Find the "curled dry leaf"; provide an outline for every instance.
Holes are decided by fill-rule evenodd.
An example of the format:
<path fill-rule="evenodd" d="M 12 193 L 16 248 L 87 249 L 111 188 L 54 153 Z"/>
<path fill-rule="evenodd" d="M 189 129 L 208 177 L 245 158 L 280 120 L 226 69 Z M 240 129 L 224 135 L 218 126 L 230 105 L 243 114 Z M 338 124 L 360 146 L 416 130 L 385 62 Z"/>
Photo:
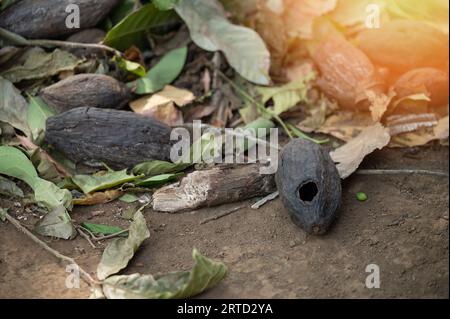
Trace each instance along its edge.
<path fill-rule="evenodd" d="M 107 190 L 109 191 L 102 192 L 98 192 L 89 194 L 84 197 L 75 199 L 73 201 L 73 205 L 84 206 L 89 206 L 108 203 L 115 200 L 123 195 L 123 192 L 119 190 Z"/>
<path fill-rule="evenodd" d="M 358 136 L 367 126 L 373 125 L 373 121 L 371 117 L 366 113 L 356 113 L 348 111 L 341 111 L 337 112 L 326 119 L 325 123 L 317 130 L 319 133 L 328 134 L 335 137 L 339 139 L 347 142 Z"/>
<path fill-rule="evenodd" d="M 395 96 L 395 92 L 391 90 L 388 95 L 370 90 L 366 91 L 366 95 L 370 105 L 369 109 L 373 120 L 375 122 L 381 121 L 388 108 L 392 101 Z"/>
<path fill-rule="evenodd" d="M 387 128 L 383 127 L 380 123 L 376 123 L 375 125 L 365 128 L 361 134 L 343 146 L 330 153 L 333 160 L 337 165 L 340 176 L 344 179 L 348 177 L 357 170 L 365 157 L 377 149 L 381 149 L 389 144 L 391 137 Z"/>

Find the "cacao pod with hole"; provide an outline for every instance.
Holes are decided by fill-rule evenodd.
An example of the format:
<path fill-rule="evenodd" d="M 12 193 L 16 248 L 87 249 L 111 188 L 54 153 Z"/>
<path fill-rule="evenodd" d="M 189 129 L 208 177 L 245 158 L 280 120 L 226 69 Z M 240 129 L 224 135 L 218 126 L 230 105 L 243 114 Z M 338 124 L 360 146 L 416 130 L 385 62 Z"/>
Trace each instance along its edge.
<path fill-rule="evenodd" d="M 394 86 L 394 89 L 397 95 L 397 98 L 401 99 L 416 94 L 425 93 L 431 98 L 430 105 L 432 107 L 439 107 L 448 104 L 449 92 L 449 77 L 447 73 L 438 69 L 432 68 L 418 68 L 410 71 L 402 75 L 396 82 Z"/>
<path fill-rule="evenodd" d="M 302 139 L 297 139 L 290 142 L 283 150 L 281 154 L 278 169 L 275 178 L 280 197 L 285 207 L 290 214 L 293 221 L 308 233 L 318 235 L 324 234 L 329 228 L 337 216 L 337 211 L 340 205 L 342 192 L 340 176 L 335 165 L 328 152 L 320 146 L 310 141 Z"/>
<path fill-rule="evenodd" d="M 367 98 L 365 93 L 368 89 L 377 92 L 384 92 L 385 88 L 383 79 L 378 74 L 376 69 L 368 58 L 362 51 L 355 47 L 344 39 L 330 38 L 320 44 L 313 54 L 313 59 L 320 71 L 321 75 L 317 82 L 318 85 L 325 94 L 334 99 L 339 103 L 340 107 L 348 109 L 368 107 Z"/>
<path fill-rule="evenodd" d="M 449 58 L 449 41 L 448 36 L 426 23 L 418 21 L 398 20 L 385 23 L 378 29 L 367 29 L 361 32 L 358 38 L 359 46 L 369 57 L 375 64 L 387 67 L 394 73 L 401 74 L 415 68 L 430 67 L 445 68 L 446 62 Z"/>
<path fill-rule="evenodd" d="M 0 13 L 0 27 L 21 35 L 26 38 L 35 39 L 57 38 L 58 37 L 75 33 L 83 29 L 91 28 L 99 24 L 108 14 L 113 7 L 118 4 L 120 0 L 36 0 L 23 0 L 16 3 Z M 66 25 L 66 21 L 69 15 L 73 13 L 70 9 L 69 5 L 77 5 L 80 11 L 80 28 L 70 28 Z"/>
<path fill-rule="evenodd" d="M 62 112 L 79 107 L 93 107 L 100 108 L 121 109 L 132 99 L 132 92 L 123 84 L 112 77 L 106 75 L 96 74 L 79 74 L 67 78 L 42 90 L 39 95 L 52 107 L 58 112 Z"/>

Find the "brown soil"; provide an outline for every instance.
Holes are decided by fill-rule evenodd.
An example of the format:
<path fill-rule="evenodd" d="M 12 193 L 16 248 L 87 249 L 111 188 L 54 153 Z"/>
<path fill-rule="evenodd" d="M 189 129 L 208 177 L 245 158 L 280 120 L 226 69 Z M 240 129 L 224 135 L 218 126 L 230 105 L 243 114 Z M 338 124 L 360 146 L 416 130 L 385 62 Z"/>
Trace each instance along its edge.
<path fill-rule="evenodd" d="M 152 235 L 138 252 L 127 272 L 154 273 L 188 269 L 192 266 L 191 251 L 194 246 L 208 257 L 223 261 L 229 266 L 230 274 L 223 283 L 200 297 L 207 298 L 422 298 L 449 298 L 449 262 L 448 245 L 449 187 L 447 178 L 415 175 L 401 176 L 355 176 L 344 182 L 344 194 L 340 217 L 327 236 L 321 237 L 309 237 L 292 223 L 278 199 L 257 210 L 245 209 L 223 218 L 200 226 L 204 218 L 223 211 L 226 207 L 206 209 L 191 213 L 173 215 L 156 213 L 148 209 L 145 213 Z M 0 223 L 0 298 L 87 298 L 91 292 L 83 283 L 80 289 L 66 289 L 65 284 L 66 275 L 65 267 L 8 223 Z M 434 146 L 411 150 L 386 150 L 372 154 L 363 166 L 370 168 L 430 169 L 448 171 L 448 147 Z M 73 241 L 60 241 L 45 239 L 50 245 L 65 254 L 75 257 L 83 267 L 94 274 L 104 246 L 98 244 L 98 249 L 91 248 L 85 239 L 79 237 Z M 120 218 L 121 212 L 128 207 L 122 203 L 116 202 L 111 204 L 87 208 L 75 208 L 73 217 L 77 222 L 87 221 L 122 226 L 126 226 L 128 222 Z M 20 221 L 25 225 L 32 226 L 37 219 L 9 200 L 0 199 L 0 206 L 9 207 L 12 216 L 26 218 Z M 379 265 L 381 276 L 381 289 L 367 289 L 365 267 L 373 263 Z M 358 202 L 354 195 L 360 191 L 366 192 L 370 199 L 366 202 Z"/>

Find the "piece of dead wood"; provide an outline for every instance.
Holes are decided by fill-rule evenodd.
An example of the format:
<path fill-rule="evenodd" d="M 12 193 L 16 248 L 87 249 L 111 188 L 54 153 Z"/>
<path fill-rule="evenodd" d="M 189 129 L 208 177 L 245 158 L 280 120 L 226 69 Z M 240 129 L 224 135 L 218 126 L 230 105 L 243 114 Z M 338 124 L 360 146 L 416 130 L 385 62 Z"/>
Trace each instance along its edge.
<path fill-rule="evenodd" d="M 47 119 L 46 142 L 75 162 L 88 164 L 95 163 L 105 163 L 116 170 L 134 166 L 148 160 L 169 160 L 171 145 L 170 137 L 171 129 L 166 125 L 155 120 L 131 112 L 103 109 L 81 107 Z"/>
<path fill-rule="evenodd" d="M 255 197 L 264 196 L 273 193 L 276 189 L 274 179 L 274 175 L 260 175 L 260 164 L 251 164 L 247 165 L 233 165 L 229 166 L 225 165 L 216 167 L 208 170 L 196 171 L 189 174 L 179 182 L 162 188 L 155 192 L 153 196 L 153 209 L 157 211 L 173 213 L 197 209 L 204 207 L 218 206 L 222 204 L 236 202 Z"/>
<path fill-rule="evenodd" d="M 226 210 L 223 212 L 208 218 L 202 220 L 199 224 L 202 225 L 219 219 L 230 215 L 248 206 L 244 205 L 243 205 L 241 206 L 235 207 L 231 209 Z"/>

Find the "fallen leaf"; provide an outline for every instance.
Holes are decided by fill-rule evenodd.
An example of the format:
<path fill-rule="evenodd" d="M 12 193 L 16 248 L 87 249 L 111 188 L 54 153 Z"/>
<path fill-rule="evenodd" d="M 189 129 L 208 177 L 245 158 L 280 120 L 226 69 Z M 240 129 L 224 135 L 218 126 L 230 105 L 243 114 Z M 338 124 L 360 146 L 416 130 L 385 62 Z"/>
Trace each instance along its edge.
<path fill-rule="evenodd" d="M 26 134 L 28 136 L 31 134 L 27 119 L 28 105 L 26 101 L 19 92 L 14 86 L 11 82 L 5 79 L 0 76 L 0 121 L 7 123 Z"/>
<path fill-rule="evenodd" d="M 424 127 L 433 127 L 438 124 L 438 119 L 436 115 L 432 113 L 425 113 L 423 114 L 419 114 L 397 115 L 393 115 L 386 118 L 386 126 L 389 128 L 391 136 L 395 136 L 400 134 L 412 132 Z"/>
<path fill-rule="evenodd" d="M 387 128 L 383 127 L 379 122 L 374 125 L 366 128 L 358 136 L 341 147 L 330 153 L 331 157 L 336 164 L 337 162 L 337 168 L 342 179 L 349 177 L 352 173 L 356 171 L 365 157 L 377 149 L 381 149 L 389 144 L 391 137 Z"/>
<path fill-rule="evenodd" d="M 364 113 L 357 113 L 346 111 L 339 111 L 327 118 L 325 122 L 317 131 L 317 132 L 330 135 L 347 142 L 351 140 L 357 136 L 368 126 L 373 125 L 373 121 L 371 117 Z"/>
<path fill-rule="evenodd" d="M 81 224 L 82 227 L 88 230 L 95 235 L 111 235 L 116 234 L 123 231 L 123 229 L 119 227 L 115 226 L 104 225 L 100 224 L 95 224 L 85 222 Z M 126 236 L 126 233 L 124 233 L 124 236 Z"/>
<path fill-rule="evenodd" d="M 387 95 L 383 93 L 378 93 L 368 89 L 365 93 L 368 100 L 370 104 L 369 109 L 371 113 L 372 118 L 374 122 L 380 122 L 383 117 L 392 101 L 395 96 L 395 92 L 391 90 L 389 94 Z"/>
<path fill-rule="evenodd" d="M 51 210 L 55 209 L 56 207 L 63 206 L 70 210 L 72 206 L 72 198 L 71 193 L 67 190 L 61 189 L 54 184 L 39 177 L 30 160 L 19 150 L 13 147 L 5 146 L 0 146 L 0 174 L 2 174 L 22 180 L 30 186 L 34 191 L 36 201 Z"/>
<path fill-rule="evenodd" d="M 0 177 L 0 195 L 3 195 L 11 197 L 16 197 L 23 198 L 24 196 L 23 191 L 12 181 L 1 176 Z"/>
<path fill-rule="evenodd" d="M 9 209 L 5 209 L 0 207 L 0 221 L 4 222 L 6 221 L 6 217 L 8 210 Z"/>
<path fill-rule="evenodd" d="M 226 266 L 222 263 L 211 260 L 203 256 L 195 249 L 192 254 L 195 264 L 191 271 L 169 273 L 165 275 L 145 275 L 135 274 L 127 276 L 114 276 L 107 279 L 103 282 L 103 291 L 105 296 L 109 299 L 186 299 L 197 295 L 219 284 L 226 276 L 228 271 Z"/>
<path fill-rule="evenodd" d="M 425 145 L 432 141 L 437 140 L 444 140 L 448 139 L 449 135 L 449 117 L 447 116 L 438 121 L 438 123 L 433 127 L 422 127 L 412 132 L 400 134 L 393 136 L 389 147 L 395 148 L 412 147 L 420 146 Z"/>
<path fill-rule="evenodd" d="M 130 182 L 132 182 L 143 176 L 128 175 L 126 169 L 125 169 L 121 171 L 108 172 L 103 174 L 89 175 L 76 175 L 72 177 L 72 181 L 86 194 L 102 190 L 108 189 Z"/>
<path fill-rule="evenodd" d="M 55 115 L 55 114 L 43 99 L 39 97 L 34 97 L 30 96 L 29 101 L 27 116 L 27 122 L 32 134 L 31 138 L 35 141 L 39 141 L 38 140 L 41 134 L 45 132 L 46 126 L 46 120 L 50 117 Z"/>
<path fill-rule="evenodd" d="M 101 261 L 97 268 L 97 277 L 101 280 L 103 280 L 125 268 L 133 257 L 133 256 L 144 240 L 150 237 L 150 233 L 147 227 L 145 219 L 140 209 L 135 214 L 129 230 L 129 234 L 128 238 L 118 238 L 111 242 L 104 250 Z"/>
<path fill-rule="evenodd" d="M 156 160 L 153 160 L 136 165 L 133 169 L 133 173 L 139 175 L 144 175 L 148 177 L 151 177 L 163 174 L 173 173 L 177 173 L 184 170 L 193 165 L 182 163 L 174 163 Z"/>
<path fill-rule="evenodd" d="M 95 205 L 108 203 L 115 200 L 121 196 L 122 196 L 123 192 L 119 190 L 107 190 L 109 191 L 91 193 L 81 198 L 73 199 L 73 205 L 78 206 L 91 206 Z"/>
<path fill-rule="evenodd" d="M 130 193 L 127 193 L 125 194 L 119 198 L 120 201 L 131 204 L 137 202 L 139 199 L 140 198 L 135 195 Z"/>
<path fill-rule="evenodd" d="M 179 2 L 175 6 L 175 10 L 188 26 L 192 40 L 200 47 L 207 51 L 222 51 L 226 57 L 230 65 L 242 76 L 249 81 L 261 85 L 268 85 L 271 81 L 269 76 L 270 60 L 270 54 L 264 42 L 258 34 L 253 30 L 245 27 L 234 25 L 227 20 L 225 11 L 220 2 L 216 0 L 184 0 Z"/>
<path fill-rule="evenodd" d="M 140 77 L 144 77 L 146 75 L 146 71 L 144 67 L 139 63 L 127 60 L 128 59 L 113 57 L 113 61 L 117 62 L 117 66 L 122 70 L 136 75 Z"/>
<path fill-rule="evenodd" d="M 163 174 L 151 177 L 141 181 L 138 181 L 135 185 L 139 187 L 153 188 L 162 186 L 163 185 L 169 182 L 176 180 L 177 177 L 184 175 L 185 174 L 179 173 L 177 174 Z"/>
<path fill-rule="evenodd" d="M 333 102 L 323 97 L 316 103 L 312 104 L 308 103 L 307 107 L 310 114 L 302 121 L 297 125 L 300 129 L 308 133 L 314 132 L 320 129 L 324 125 L 326 121 L 328 116 L 334 113 L 339 107 L 336 102 Z"/>
<path fill-rule="evenodd" d="M 11 82 L 16 83 L 25 80 L 31 80 L 50 77 L 55 75 L 63 71 L 68 71 L 72 70 L 84 61 L 67 52 L 57 49 L 50 53 L 47 52 L 40 48 L 30 48 L 17 62 L 17 64 L 6 70 L 1 72 L 0 75 Z"/>
<path fill-rule="evenodd" d="M 72 223 L 71 219 L 64 206 L 58 206 L 49 213 L 42 219 L 36 224 L 35 231 L 40 235 L 59 238 L 66 239 L 66 240 L 75 238 L 77 233 Z"/>
<path fill-rule="evenodd" d="M 148 94 L 157 92 L 163 89 L 167 85 L 171 83 L 179 76 L 183 69 L 187 58 L 188 50 L 186 46 L 182 48 L 176 49 L 169 52 L 152 68 L 148 71 L 146 75 L 138 80 L 130 84 L 131 87 L 135 87 L 135 94 Z"/>

